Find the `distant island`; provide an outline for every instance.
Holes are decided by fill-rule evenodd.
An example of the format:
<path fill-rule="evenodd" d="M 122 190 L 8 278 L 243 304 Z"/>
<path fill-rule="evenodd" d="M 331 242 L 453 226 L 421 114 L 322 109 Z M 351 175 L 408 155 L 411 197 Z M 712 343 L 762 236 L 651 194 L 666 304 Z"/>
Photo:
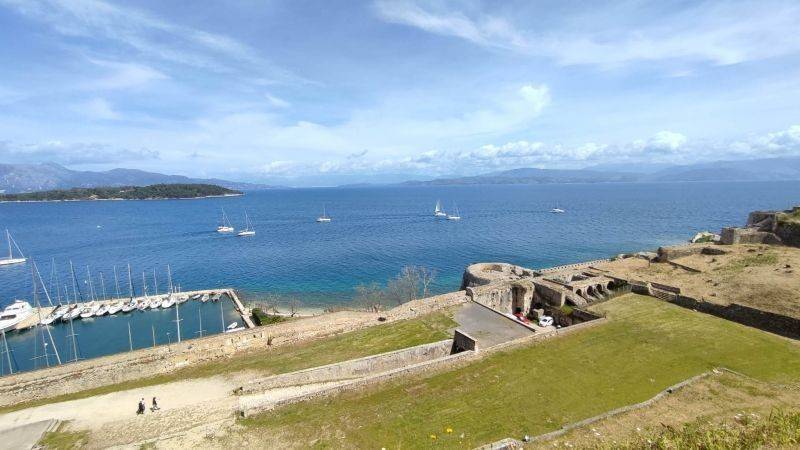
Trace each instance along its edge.
<path fill-rule="evenodd" d="M 138 200 L 161 199 L 192 199 L 196 198 L 230 196 L 243 195 L 241 191 L 235 190 L 212 184 L 153 184 L 155 185 L 143 186 L 106 187 L 62 189 L 12 194 L 0 194 L 0 202 L 53 201 L 107 200 Z"/>

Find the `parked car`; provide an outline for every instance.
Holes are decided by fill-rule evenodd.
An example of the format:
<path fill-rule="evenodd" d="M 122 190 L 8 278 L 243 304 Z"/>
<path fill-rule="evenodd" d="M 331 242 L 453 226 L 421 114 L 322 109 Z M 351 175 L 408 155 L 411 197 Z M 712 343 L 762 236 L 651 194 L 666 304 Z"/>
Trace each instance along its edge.
<path fill-rule="evenodd" d="M 553 326 L 554 321 L 552 316 L 548 316 L 544 315 L 539 318 L 538 325 L 541 327 Z"/>

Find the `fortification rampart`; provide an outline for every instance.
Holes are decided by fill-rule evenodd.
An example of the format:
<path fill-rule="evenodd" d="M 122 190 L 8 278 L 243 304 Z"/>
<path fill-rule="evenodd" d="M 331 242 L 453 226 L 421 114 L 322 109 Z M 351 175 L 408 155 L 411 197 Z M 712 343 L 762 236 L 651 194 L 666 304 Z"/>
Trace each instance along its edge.
<path fill-rule="evenodd" d="M 179 344 L 166 345 L 62 365 L 44 369 L 0 377 L 0 406 L 52 397 L 123 382 L 168 373 L 178 369 L 224 358 L 246 351 L 267 351 L 274 348 L 405 319 L 413 318 L 468 301 L 465 292 L 459 291 L 423 299 L 412 301 L 382 313 L 344 311 L 263 327 L 184 341 Z M 386 320 L 379 321 L 379 316 Z"/>

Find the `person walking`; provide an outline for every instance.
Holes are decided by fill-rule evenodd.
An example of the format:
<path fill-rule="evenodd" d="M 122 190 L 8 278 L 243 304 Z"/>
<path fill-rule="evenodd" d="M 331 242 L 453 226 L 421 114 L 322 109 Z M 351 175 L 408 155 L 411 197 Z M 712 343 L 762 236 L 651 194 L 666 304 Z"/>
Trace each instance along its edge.
<path fill-rule="evenodd" d="M 155 411 L 160 410 L 160 407 L 158 405 L 156 397 L 153 397 L 152 400 L 152 404 L 151 411 Z"/>
<path fill-rule="evenodd" d="M 139 402 L 137 411 L 137 415 L 141 415 L 145 413 L 145 405 L 144 398 L 141 398 L 140 402 Z"/>

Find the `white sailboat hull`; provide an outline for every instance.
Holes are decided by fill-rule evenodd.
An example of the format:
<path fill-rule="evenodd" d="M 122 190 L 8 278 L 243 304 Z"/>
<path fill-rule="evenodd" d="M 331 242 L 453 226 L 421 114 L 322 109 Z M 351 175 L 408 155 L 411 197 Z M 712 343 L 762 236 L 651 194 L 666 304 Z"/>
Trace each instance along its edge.
<path fill-rule="evenodd" d="M 237 236 L 244 237 L 249 236 L 253 236 L 256 234 L 255 231 L 242 231 L 238 233 L 237 232 Z"/>
<path fill-rule="evenodd" d="M 27 262 L 27 258 L 2 258 L 4 259 L 0 259 L 0 266 L 18 264 Z"/>
<path fill-rule="evenodd" d="M 225 226 L 221 226 L 217 228 L 217 232 L 222 233 L 230 233 L 234 232 L 234 228 L 233 227 Z"/>
<path fill-rule="evenodd" d="M 320 223 L 324 223 L 331 222 L 331 218 L 321 217 L 317 219 L 316 218 L 316 222 Z"/>

